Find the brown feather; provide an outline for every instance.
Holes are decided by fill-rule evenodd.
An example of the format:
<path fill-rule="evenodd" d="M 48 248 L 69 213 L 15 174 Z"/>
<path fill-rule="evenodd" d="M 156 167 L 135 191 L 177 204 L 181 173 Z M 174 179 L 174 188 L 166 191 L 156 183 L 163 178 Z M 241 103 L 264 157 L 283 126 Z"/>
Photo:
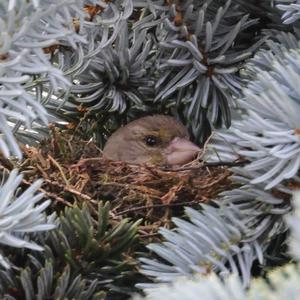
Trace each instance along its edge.
<path fill-rule="evenodd" d="M 162 115 L 153 115 L 144 117 L 131 122 L 125 126 L 118 129 L 108 140 L 104 148 L 103 152 L 106 157 L 112 160 L 118 161 L 123 161 L 135 164 L 149 163 L 156 164 L 164 164 L 166 159 L 163 154 L 163 151 L 176 137 L 181 138 L 189 139 L 188 131 L 184 126 L 173 117 Z M 154 136 L 158 142 L 153 148 L 144 143 L 147 136 Z"/>

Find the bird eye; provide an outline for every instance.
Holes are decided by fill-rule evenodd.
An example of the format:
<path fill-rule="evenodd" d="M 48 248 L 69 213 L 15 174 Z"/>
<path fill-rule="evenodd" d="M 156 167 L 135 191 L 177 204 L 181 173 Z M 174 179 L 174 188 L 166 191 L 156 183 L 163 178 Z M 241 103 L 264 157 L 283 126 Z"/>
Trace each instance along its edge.
<path fill-rule="evenodd" d="M 152 135 L 148 135 L 150 136 L 146 136 L 145 141 L 147 145 L 152 147 L 156 145 L 158 140 L 156 139 L 158 138 Z"/>

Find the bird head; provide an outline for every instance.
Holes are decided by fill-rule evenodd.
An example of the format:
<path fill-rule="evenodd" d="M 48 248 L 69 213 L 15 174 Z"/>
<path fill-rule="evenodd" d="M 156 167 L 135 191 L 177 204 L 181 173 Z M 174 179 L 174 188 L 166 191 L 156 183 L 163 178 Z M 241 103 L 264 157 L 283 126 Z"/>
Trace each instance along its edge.
<path fill-rule="evenodd" d="M 186 128 L 172 117 L 163 115 L 155 115 L 153 116 L 148 116 L 135 120 L 125 126 L 118 129 L 108 140 L 103 151 L 104 155 L 109 159 L 117 161 L 124 161 L 128 163 L 135 164 L 151 163 L 157 165 L 182 165 L 189 162 L 194 159 L 201 149 L 190 141 L 188 132 Z"/>

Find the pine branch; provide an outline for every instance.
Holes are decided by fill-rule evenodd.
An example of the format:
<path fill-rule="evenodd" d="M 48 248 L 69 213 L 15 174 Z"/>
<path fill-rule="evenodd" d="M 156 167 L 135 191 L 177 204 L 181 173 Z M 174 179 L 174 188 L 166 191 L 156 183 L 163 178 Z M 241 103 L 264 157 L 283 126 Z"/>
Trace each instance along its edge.
<path fill-rule="evenodd" d="M 35 235 L 35 240 L 44 245 L 45 252 L 39 253 L 29 253 L 25 251 L 16 251 L 9 253 L 16 268 L 0 272 L 0 293 L 12 299 L 35 299 L 35 294 L 40 299 L 111 299 L 115 296 L 119 299 L 123 299 L 134 289 L 126 285 L 126 280 L 133 279 L 135 275 L 134 269 L 135 265 L 128 252 L 136 240 L 139 221 L 131 223 L 125 218 L 120 224 L 109 219 L 109 205 L 100 203 L 97 215 L 93 215 L 87 207 L 79 208 L 66 208 L 57 220 L 57 229 L 46 234 Z"/>
<path fill-rule="evenodd" d="M 54 228 L 53 220 L 53 216 L 47 218 L 43 213 L 50 203 L 49 199 L 38 205 L 36 204 L 43 199 L 43 194 L 37 192 L 42 183 L 40 180 L 37 181 L 24 191 L 20 193 L 20 185 L 22 182 L 22 175 L 18 175 L 17 170 L 13 170 L 6 181 L 0 188 L 0 196 L 1 202 L 0 209 L 1 213 L 0 236 L 1 236 L 0 243 L 9 247 L 26 248 L 37 251 L 41 251 L 44 249 L 31 239 L 29 234 L 41 231 L 48 231 Z M 10 264 L 3 253 L 0 256 L 0 262 L 4 268 L 10 268 Z"/>
<path fill-rule="evenodd" d="M 295 22 L 299 20 L 300 16 L 300 1 L 298 0 L 276 0 L 277 6 L 277 8 L 285 12 L 284 13 L 282 16 L 282 19 L 284 24 L 290 24 Z"/>
<path fill-rule="evenodd" d="M 76 32 L 73 22 L 73 18 L 83 21 L 84 14 L 80 10 L 80 1 L 71 0 L 65 1 L 27 1 L 23 0 L 18 2 L 4 1 L 0 7 L 2 46 L 0 50 L 1 72 L 0 85 L 1 83 L 0 96 L 1 107 L 0 112 L 0 132 L 2 136 L 0 143 L 0 149 L 5 156 L 14 156 L 21 158 L 22 154 L 14 136 L 15 131 L 20 130 L 30 129 L 32 122 L 36 121 L 45 126 L 48 120 L 48 115 L 43 104 L 41 83 L 46 82 L 48 87 L 48 91 L 56 91 L 69 88 L 70 83 L 59 68 L 51 64 L 50 55 L 47 51 L 47 47 L 51 47 L 60 43 L 69 43 L 75 48 L 81 43 L 85 42 L 84 38 Z"/>
<path fill-rule="evenodd" d="M 160 34 L 157 38 L 159 43 L 159 57 L 157 67 L 160 77 L 156 84 L 156 94 L 155 101 L 168 102 L 184 115 L 184 119 L 188 120 L 194 134 L 203 142 L 205 137 L 210 134 L 210 127 L 207 123 L 208 119 L 213 126 L 219 126 L 223 123 L 229 128 L 231 119 L 229 106 L 234 106 L 231 95 L 239 95 L 242 84 L 237 74 L 244 62 L 263 41 L 259 40 L 257 44 L 247 45 L 247 36 L 251 31 L 251 27 L 256 24 L 258 20 L 252 20 L 240 10 L 239 6 L 230 1 L 205 1 L 192 3 L 181 3 L 177 5 L 171 1 L 168 10 L 162 15 L 166 18 L 160 26 Z"/>
<path fill-rule="evenodd" d="M 298 190 L 294 195 L 294 199 L 293 203 L 294 205 L 294 210 L 292 215 L 287 216 L 287 223 L 291 229 L 290 248 L 290 250 L 294 258 L 295 257 L 299 262 L 300 258 L 300 208 L 300 194 Z"/>
<path fill-rule="evenodd" d="M 203 142 L 210 133 L 211 125 L 219 126 L 223 123 L 229 127 L 231 118 L 229 107 L 233 105 L 232 96 L 240 93 L 242 83 L 237 73 L 245 62 L 264 41 L 257 39 L 257 43 L 248 43 L 255 34 L 255 29 L 251 30 L 258 21 L 249 18 L 233 1 L 195 1 L 183 2 L 177 5 L 175 1 L 128 1 L 126 17 L 122 16 L 118 22 L 110 23 L 109 30 L 101 23 L 99 35 L 88 35 L 88 44 L 82 47 L 82 53 L 74 53 L 65 48 L 59 49 L 59 54 L 70 57 L 67 62 L 63 62 L 65 72 L 77 65 L 77 61 L 81 61 L 81 65 L 71 74 L 73 85 L 67 92 L 57 94 L 57 98 L 49 101 L 47 107 L 51 113 L 68 122 L 82 135 L 93 135 L 99 144 L 103 145 L 107 135 L 121 125 L 141 115 L 162 112 L 172 112 L 179 115 L 190 127 L 198 141 Z M 118 2 L 114 4 L 109 1 L 108 6 L 116 5 L 114 12 L 123 9 Z M 112 39 L 104 42 L 101 40 L 112 30 Z M 100 10 L 95 16 L 100 17 L 107 10 Z"/>
<path fill-rule="evenodd" d="M 226 276 L 232 272 L 241 273 L 245 284 L 248 284 L 250 279 L 250 272 L 253 261 L 258 258 L 262 261 L 262 249 L 258 242 L 250 240 L 251 233 L 250 222 L 234 205 L 227 206 L 213 207 L 203 204 L 201 213 L 191 208 L 186 208 L 186 215 L 190 218 L 189 222 L 173 217 L 173 221 L 176 225 L 175 231 L 161 228 L 160 232 L 166 241 L 161 244 L 151 244 L 146 246 L 164 260 L 159 261 L 155 259 L 140 258 L 142 264 L 141 273 L 153 279 L 156 283 L 163 282 L 171 282 L 175 279 L 181 276 L 191 276 L 195 273 L 203 274 L 207 274 L 213 271 L 220 273 L 222 276 Z M 147 288 L 155 286 L 155 284 L 139 284 L 138 287 Z"/>
<path fill-rule="evenodd" d="M 265 189 L 270 189 L 287 179 L 298 181 L 296 176 L 300 165 L 300 156 L 299 120 L 300 106 L 297 99 L 299 95 L 297 88 L 297 83 L 300 79 L 299 68 L 299 60 L 300 54 L 298 50 L 279 50 L 276 56 L 271 51 L 267 52 L 263 51 L 259 53 L 249 66 L 250 74 L 249 83 L 244 92 L 245 98 L 239 102 L 241 109 L 246 109 L 246 114 L 242 115 L 242 119 L 234 122 L 231 129 L 227 132 L 216 133 L 215 141 L 210 145 L 212 155 L 208 158 L 215 161 L 222 160 L 234 160 L 241 157 L 251 161 L 243 170 L 248 172 L 252 184 L 265 183 Z M 256 74 L 253 79 L 252 74 Z M 283 53 L 278 55 L 279 51 Z"/>
<path fill-rule="evenodd" d="M 252 280 L 250 287 L 247 291 L 243 288 L 240 278 L 236 275 L 232 274 L 223 280 L 214 273 L 206 276 L 202 276 L 196 275 L 191 278 L 181 277 L 171 285 L 164 285 L 151 289 L 145 289 L 146 297 L 144 298 L 136 296 L 134 300 L 149 299 L 147 300 L 170 299 L 176 300 L 187 298 L 191 300 L 199 299 L 200 294 L 202 299 L 213 300 L 221 299 L 223 300 L 230 299 L 242 300 L 287 299 L 298 299 L 299 295 L 300 265 L 298 264 L 289 263 L 286 266 L 278 268 L 270 272 L 263 278 L 256 279 Z M 292 233 L 290 245 L 294 255 L 299 261 L 300 255 L 300 238 L 299 225 L 300 219 L 299 210 L 300 198 L 298 193 L 295 197 L 295 213 L 287 219 L 289 225 Z"/>
<path fill-rule="evenodd" d="M 291 210 L 290 199 L 294 187 L 299 185 L 298 173 L 300 162 L 300 140 L 298 135 L 299 119 L 298 87 L 299 75 L 299 51 L 279 48 L 276 53 L 281 53 L 276 56 L 272 52 L 260 51 L 245 71 L 250 77 L 247 88 L 243 90 L 245 97 L 238 103 L 243 112 L 242 118 L 234 121 L 232 127 L 227 131 L 216 132 L 213 142 L 209 145 L 211 151 L 206 154 L 209 161 L 222 162 L 240 159 L 248 161 L 246 165 L 232 168 L 233 175 L 231 180 L 239 187 L 234 190 L 223 192 L 218 200 L 221 208 L 215 208 L 215 212 L 205 211 L 197 216 L 205 226 L 198 227 L 193 225 L 194 221 L 187 209 L 190 222 L 175 220 L 176 227 L 176 233 L 161 231 L 166 240 L 163 244 L 149 245 L 150 249 L 162 258 L 164 262 L 143 258 L 142 272 L 157 282 L 170 282 L 178 276 L 190 274 L 194 272 L 205 273 L 205 269 L 198 268 L 199 264 L 204 265 L 209 264 L 213 270 L 221 274 L 231 272 L 239 272 L 242 276 L 244 284 L 248 285 L 254 260 L 258 259 L 261 265 L 267 264 L 267 250 L 271 241 L 286 232 L 286 227 L 282 217 Z M 230 250 L 224 252 L 221 245 L 225 240 L 220 241 L 216 236 L 214 226 L 219 227 L 215 223 L 221 224 L 219 230 L 224 234 L 229 231 L 225 227 L 230 226 L 240 228 L 230 219 L 224 218 L 228 214 L 238 212 L 234 219 L 245 227 L 239 231 L 239 240 L 234 246 L 237 252 Z M 247 249 L 247 256 L 244 261 L 237 256 L 243 253 L 243 249 Z M 208 239 L 211 247 L 203 249 Z M 277 49 L 275 43 L 270 43 L 273 49 Z M 210 221 L 211 217 L 216 221 L 213 225 Z M 236 240 L 228 235 L 227 240 Z M 212 260 L 209 252 L 215 253 Z"/>

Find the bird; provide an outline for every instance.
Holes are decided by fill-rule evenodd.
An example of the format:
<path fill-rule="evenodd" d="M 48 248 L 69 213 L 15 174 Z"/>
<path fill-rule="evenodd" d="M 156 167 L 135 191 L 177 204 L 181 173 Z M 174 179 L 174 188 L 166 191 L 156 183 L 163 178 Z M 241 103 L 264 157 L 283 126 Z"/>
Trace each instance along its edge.
<path fill-rule="evenodd" d="M 148 164 L 164 166 L 181 166 L 193 160 L 202 149 L 190 141 L 189 133 L 184 125 L 171 116 L 165 115 L 151 115 L 137 119 L 118 129 L 108 139 L 103 150 L 104 157 L 113 161 L 121 161 L 135 165 Z"/>

